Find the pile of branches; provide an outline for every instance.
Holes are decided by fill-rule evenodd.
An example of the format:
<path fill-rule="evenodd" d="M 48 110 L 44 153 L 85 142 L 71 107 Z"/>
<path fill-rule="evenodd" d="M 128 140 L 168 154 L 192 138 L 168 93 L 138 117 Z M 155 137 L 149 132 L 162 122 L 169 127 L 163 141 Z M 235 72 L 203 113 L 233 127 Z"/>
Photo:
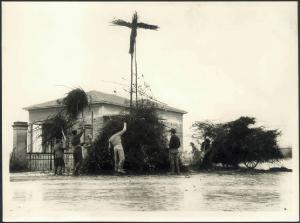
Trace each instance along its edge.
<path fill-rule="evenodd" d="M 277 130 L 268 130 L 264 127 L 252 127 L 255 123 L 255 118 L 251 117 L 241 117 L 238 119 L 230 122 L 214 124 L 210 122 L 195 122 L 193 125 L 195 133 L 194 137 L 201 139 L 209 138 L 212 142 L 209 151 L 203 159 L 202 163 L 220 163 L 226 166 L 237 166 L 241 163 L 256 161 L 254 162 L 275 162 L 283 157 L 281 152 L 277 143 L 277 138 L 281 133 Z"/>
<path fill-rule="evenodd" d="M 78 114 L 82 113 L 84 109 L 88 106 L 88 98 L 86 92 L 80 88 L 77 88 L 69 92 L 65 98 L 63 98 L 62 103 L 64 107 L 63 108 L 68 119 L 73 120 L 77 118 Z"/>
<path fill-rule="evenodd" d="M 127 131 L 123 134 L 122 139 L 125 155 L 125 159 L 124 168 L 133 173 L 150 172 L 163 172 L 169 169 L 169 165 L 167 143 L 167 139 L 165 133 L 165 126 L 158 116 L 156 108 L 151 104 L 144 104 L 131 109 L 130 114 L 123 114 L 111 117 L 100 131 L 98 136 L 94 142 L 91 150 L 89 150 L 89 155 L 85 167 L 86 172 L 94 173 L 113 170 L 114 166 L 113 155 L 113 151 L 109 147 L 108 139 L 115 133 L 122 130 L 124 121 L 127 123 Z"/>
<path fill-rule="evenodd" d="M 83 113 L 84 109 L 88 106 L 88 98 L 86 92 L 80 88 L 76 88 L 67 93 L 67 95 L 58 103 L 61 103 L 62 107 L 54 116 L 51 116 L 42 122 L 42 133 L 40 136 L 43 140 L 43 144 L 51 141 L 57 138 L 61 139 L 63 136 L 63 134 L 67 134 L 69 130 L 74 126 L 77 121 L 77 117 L 81 114 L 83 119 Z"/>
<path fill-rule="evenodd" d="M 44 122 L 42 126 L 42 135 L 41 135 L 44 144 L 53 140 L 54 139 L 58 138 L 59 139 L 63 138 L 63 131 L 65 135 L 69 129 L 73 126 L 73 122 L 69 120 L 64 116 L 60 113 L 59 113 L 54 116 L 50 118 L 49 118 L 45 121 Z"/>

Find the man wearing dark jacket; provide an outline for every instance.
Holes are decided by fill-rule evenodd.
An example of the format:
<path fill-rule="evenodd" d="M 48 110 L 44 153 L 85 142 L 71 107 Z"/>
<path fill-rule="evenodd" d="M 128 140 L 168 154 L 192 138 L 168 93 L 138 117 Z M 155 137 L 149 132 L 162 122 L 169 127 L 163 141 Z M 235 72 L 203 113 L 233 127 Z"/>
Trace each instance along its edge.
<path fill-rule="evenodd" d="M 81 166 L 82 160 L 82 150 L 80 144 L 80 138 L 83 134 L 84 130 L 82 129 L 80 133 L 78 135 L 76 130 L 73 130 L 72 133 L 71 143 L 73 148 L 73 164 L 74 166 L 73 171 L 73 175 L 77 175 L 79 174 L 79 170 Z"/>
<path fill-rule="evenodd" d="M 171 171 L 171 174 L 175 174 L 175 166 L 176 168 L 176 173 L 178 174 L 180 173 L 179 164 L 179 153 L 178 149 L 180 146 L 180 140 L 176 134 L 176 131 L 173 127 L 170 131 L 171 132 L 171 136 L 169 144 L 169 155 Z"/>

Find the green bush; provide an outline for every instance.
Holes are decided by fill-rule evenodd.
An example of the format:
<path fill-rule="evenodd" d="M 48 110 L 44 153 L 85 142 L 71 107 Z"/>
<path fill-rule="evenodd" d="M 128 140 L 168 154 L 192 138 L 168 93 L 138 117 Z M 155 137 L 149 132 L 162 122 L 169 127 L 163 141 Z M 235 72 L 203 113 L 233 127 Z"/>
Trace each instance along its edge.
<path fill-rule="evenodd" d="M 92 147 L 89 151 L 89 155 L 84 165 L 84 170 L 89 173 L 94 173 L 113 170 L 114 165 L 113 156 L 113 151 L 108 148 L 108 139 L 115 133 L 123 128 L 123 122 L 127 122 L 127 131 L 123 134 L 122 139 L 125 155 L 125 159 L 124 168 L 131 172 L 159 172 L 168 170 L 169 166 L 167 143 L 167 139 L 165 133 L 165 128 L 163 122 L 159 118 L 155 106 L 152 104 L 146 103 L 148 104 L 141 104 L 136 108 L 132 108 L 130 113 L 111 117 L 109 121 L 105 123 L 98 136 L 93 143 Z"/>

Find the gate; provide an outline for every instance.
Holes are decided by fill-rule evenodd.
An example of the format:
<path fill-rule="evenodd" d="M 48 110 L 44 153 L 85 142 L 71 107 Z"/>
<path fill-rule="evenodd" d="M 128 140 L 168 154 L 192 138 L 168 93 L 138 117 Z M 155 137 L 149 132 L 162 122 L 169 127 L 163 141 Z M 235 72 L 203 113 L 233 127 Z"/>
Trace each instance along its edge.
<path fill-rule="evenodd" d="M 29 152 L 31 153 L 27 153 L 27 161 L 28 169 L 31 171 L 50 171 L 54 170 L 54 157 L 53 153 L 37 153 Z M 73 168 L 73 154 L 71 153 L 64 153 L 65 171 L 66 172 L 72 172 Z"/>

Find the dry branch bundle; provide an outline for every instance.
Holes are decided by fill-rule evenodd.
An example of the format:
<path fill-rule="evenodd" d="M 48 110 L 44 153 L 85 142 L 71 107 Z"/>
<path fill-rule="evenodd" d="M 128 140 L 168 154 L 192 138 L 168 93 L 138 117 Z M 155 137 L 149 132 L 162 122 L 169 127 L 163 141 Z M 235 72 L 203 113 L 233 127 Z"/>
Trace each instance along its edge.
<path fill-rule="evenodd" d="M 68 117 L 72 119 L 76 119 L 76 118 L 88 105 L 88 99 L 87 95 L 84 90 L 80 89 L 81 88 L 76 88 L 68 93 L 66 97 L 62 100 L 64 107 L 65 105 L 65 110 L 67 114 Z"/>

